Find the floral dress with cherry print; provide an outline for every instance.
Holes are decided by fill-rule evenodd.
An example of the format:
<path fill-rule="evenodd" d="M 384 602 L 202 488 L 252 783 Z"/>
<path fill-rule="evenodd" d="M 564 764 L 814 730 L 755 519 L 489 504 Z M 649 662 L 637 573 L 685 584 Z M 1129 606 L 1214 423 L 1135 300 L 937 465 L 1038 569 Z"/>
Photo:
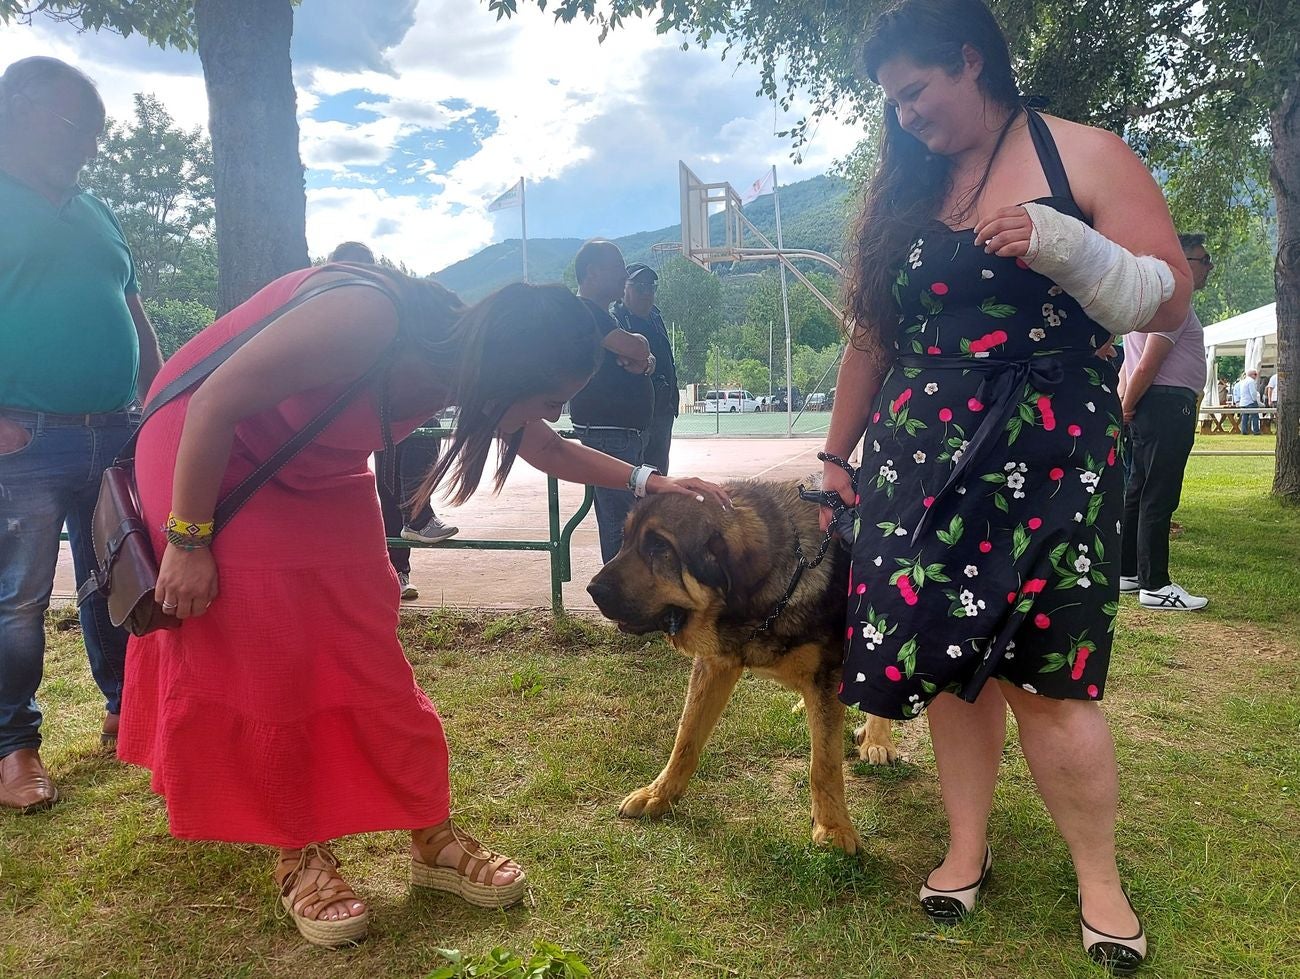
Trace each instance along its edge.
<path fill-rule="evenodd" d="M 998 677 L 1037 694 L 1056 698 L 1101 699 L 1118 609 L 1118 563 L 1123 497 L 1119 453 L 1120 413 L 1115 368 L 1095 353 L 1111 337 L 1052 281 L 1028 269 L 1023 261 L 987 255 L 971 229 L 954 230 L 935 220 L 919 230 L 895 276 L 894 294 L 900 313 L 891 342 L 893 359 L 872 410 L 865 436 L 852 560 L 842 701 L 881 717 L 913 718 L 942 690 L 974 702 L 987 678 Z M 1030 109 L 1030 132 L 1053 195 L 1038 201 L 1082 220 L 1047 125 Z"/>

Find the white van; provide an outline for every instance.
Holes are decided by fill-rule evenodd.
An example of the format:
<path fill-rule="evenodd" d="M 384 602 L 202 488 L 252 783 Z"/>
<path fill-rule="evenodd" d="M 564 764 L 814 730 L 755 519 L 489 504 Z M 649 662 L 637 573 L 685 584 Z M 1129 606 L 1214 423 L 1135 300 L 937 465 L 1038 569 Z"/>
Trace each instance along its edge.
<path fill-rule="evenodd" d="M 756 412 L 759 406 L 756 398 L 748 390 L 736 389 L 730 389 L 722 391 L 708 391 L 705 396 L 702 410 L 706 413 L 725 412 L 729 413 L 742 412 Z"/>

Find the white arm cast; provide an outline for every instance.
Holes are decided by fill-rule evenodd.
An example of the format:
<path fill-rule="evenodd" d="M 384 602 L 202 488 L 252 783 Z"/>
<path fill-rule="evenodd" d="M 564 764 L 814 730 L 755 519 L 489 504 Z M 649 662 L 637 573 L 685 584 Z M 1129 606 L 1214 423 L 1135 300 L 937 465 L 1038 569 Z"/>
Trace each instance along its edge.
<path fill-rule="evenodd" d="M 1151 256 L 1137 256 L 1080 221 L 1043 204 L 1029 203 L 1024 205 L 1033 225 L 1025 262 L 1033 270 L 1051 279 L 1080 304 L 1089 317 L 1114 335 L 1126 334 L 1147 324 L 1161 305 L 1173 296 L 1176 281 L 1167 262 Z"/>

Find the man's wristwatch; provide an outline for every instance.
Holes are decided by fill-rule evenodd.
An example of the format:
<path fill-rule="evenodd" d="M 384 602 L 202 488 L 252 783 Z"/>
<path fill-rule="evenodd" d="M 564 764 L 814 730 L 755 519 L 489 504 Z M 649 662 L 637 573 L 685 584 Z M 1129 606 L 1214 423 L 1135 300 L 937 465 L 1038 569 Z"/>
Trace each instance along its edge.
<path fill-rule="evenodd" d="M 629 476 L 627 487 L 637 499 L 645 497 L 649 477 L 659 472 L 655 467 L 647 465 L 633 467 Z"/>

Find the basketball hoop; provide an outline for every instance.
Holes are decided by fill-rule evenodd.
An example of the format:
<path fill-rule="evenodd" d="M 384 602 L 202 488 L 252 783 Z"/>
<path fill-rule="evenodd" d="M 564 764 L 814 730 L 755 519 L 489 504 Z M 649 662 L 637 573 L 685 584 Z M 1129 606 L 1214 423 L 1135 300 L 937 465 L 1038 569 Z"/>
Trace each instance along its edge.
<path fill-rule="evenodd" d="M 837 319 L 843 320 L 843 310 L 792 263 L 796 259 L 812 260 L 827 265 L 839 276 L 844 276 L 845 269 L 830 256 L 808 249 L 779 249 L 744 215 L 742 199 L 728 182 L 705 183 L 683 162 L 679 161 L 682 237 L 680 253 L 706 270 L 713 264 L 723 262 L 777 261 L 806 286 Z"/>

